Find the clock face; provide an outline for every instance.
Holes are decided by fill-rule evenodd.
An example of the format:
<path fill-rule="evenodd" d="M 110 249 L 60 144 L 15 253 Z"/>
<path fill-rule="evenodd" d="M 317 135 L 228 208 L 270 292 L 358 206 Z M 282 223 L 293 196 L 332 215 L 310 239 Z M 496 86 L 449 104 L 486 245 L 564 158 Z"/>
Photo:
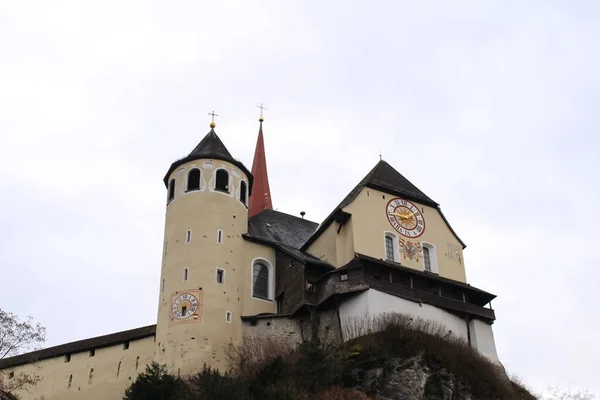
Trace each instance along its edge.
<path fill-rule="evenodd" d="M 196 319 L 198 316 L 197 312 L 198 310 L 198 301 L 197 297 L 192 294 L 188 293 L 184 293 L 175 297 L 172 303 L 172 308 L 171 310 L 172 318 L 176 320 L 183 320 L 194 317 L 194 315 Z"/>
<path fill-rule="evenodd" d="M 422 214 L 417 207 L 411 202 L 400 198 L 396 198 L 389 201 L 386 210 L 386 215 L 388 220 L 393 227 L 397 231 L 402 235 L 407 237 L 414 238 L 421 236 L 425 229 L 425 222 Z"/>

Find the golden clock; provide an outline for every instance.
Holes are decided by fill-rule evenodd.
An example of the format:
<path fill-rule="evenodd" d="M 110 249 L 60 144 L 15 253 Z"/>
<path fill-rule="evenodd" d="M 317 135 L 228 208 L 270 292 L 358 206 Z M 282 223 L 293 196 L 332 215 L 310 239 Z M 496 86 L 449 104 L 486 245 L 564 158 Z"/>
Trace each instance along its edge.
<path fill-rule="evenodd" d="M 424 232 L 425 228 L 425 223 L 423 215 L 416 205 L 407 200 L 399 198 L 394 198 L 388 202 L 386 209 L 386 216 L 389 222 L 394 228 L 398 232 L 402 235 L 407 237 L 414 238 L 421 236 Z"/>

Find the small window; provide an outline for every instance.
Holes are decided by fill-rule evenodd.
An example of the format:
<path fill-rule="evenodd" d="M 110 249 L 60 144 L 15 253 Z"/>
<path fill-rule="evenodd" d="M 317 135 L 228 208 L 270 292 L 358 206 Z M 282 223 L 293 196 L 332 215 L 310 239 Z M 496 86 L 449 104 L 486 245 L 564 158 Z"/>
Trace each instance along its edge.
<path fill-rule="evenodd" d="M 247 185 L 245 181 L 241 181 L 240 188 L 240 201 L 245 205 L 247 205 Z"/>
<path fill-rule="evenodd" d="M 215 190 L 221 191 L 229 193 L 229 174 L 226 170 L 222 169 L 220 169 L 216 171 L 216 177 Z"/>
<path fill-rule="evenodd" d="M 94 370 L 95 369 L 91 368 L 89 373 L 88 380 L 88 384 L 92 384 L 93 374 Z"/>
<path fill-rule="evenodd" d="M 230 311 L 226 311 L 226 322 L 231 323 L 232 319 L 232 313 Z"/>
<path fill-rule="evenodd" d="M 187 191 L 199 190 L 200 188 L 200 170 L 196 168 L 191 170 L 190 170 L 188 174 Z"/>
<path fill-rule="evenodd" d="M 174 199 L 175 191 L 175 179 L 171 179 L 169 183 L 168 192 L 168 202 L 169 202 Z"/>
<path fill-rule="evenodd" d="M 187 230 L 186 233 L 186 243 L 190 243 L 191 241 L 191 230 Z"/>
<path fill-rule="evenodd" d="M 127 341 L 123 343 L 123 350 L 125 350 L 129 349 L 130 342 L 128 341 Z"/>
<path fill-rule="evenodd" d="M 10 371 L 9 374 L 9 379 L 13 379 L 14 377 L 14 371 Z"/>
<path fill-rule="evenodd" d="M 187 306 L 182 306 L 181 309 L 181 314 L 183 318 L 187 316 Z"/>
<path fill-rule="evenodd" d="M 306 281 L 306 291 L 311 292 L 316 292 L 316 287 L 315 283 L 308 281 Z"/>
<path fill-rule="evenodd" d="M 95 349 L 91 349 L 89 352 L 89 357 L 94 357 L 95 355 Z"/>
<path fill-rule="evenodd" d="M 161 293 L 164 293 L 165 285 L 165 278 L 162 279 L 161 288 Z"/>
<path fill-rule="evenodd" d="M 184 268 L 183 275 L 183 279 L 184 281 L 188 281 L 188 274 L 189 276 L 188 268 Z"/>
<path fill-rule="evenodd" d="M 216 279 L 217 283 L 223 284 L 224 282 L 224 270 L 222 269 L 217 269 L 216 274 Z"/>
<path fill-rule="evenodd" d="M 348 279 L 348 274 L 346 273 L 342 273 L 340 276 L 340 280 L 343 281 L 347 281 Z"/>
<path fill-rule="evenodd" d="M 222 244 L 223 242 L 223 231 L 219 229 L 217 233 L 217 242 Z"/>
<path fill-rule="evenodd" d="M 425 271 L 430 272 L 431 272 L 431 264 L 430 253 L 429 248 L 425 247 L 423 247 L 423 255 Z"/>
<path fill-rule="evenodd" d="M 395 261 L 394 258 L 394 242 L 392 237 L 387 235 L 386 234 L 385 239 L 386 260 L 391 261 Z"/>
<path fill-rule="evenodd" d="M 68 388 L 71 388 L 72 384 L 73 376 L 71 373 L 68 380 Z"/>
<path fill-rule="evenodd" d="M 67 354 L 66 353 L 64 362 L 67 363 L 71 361 L 71 354 Z"/>

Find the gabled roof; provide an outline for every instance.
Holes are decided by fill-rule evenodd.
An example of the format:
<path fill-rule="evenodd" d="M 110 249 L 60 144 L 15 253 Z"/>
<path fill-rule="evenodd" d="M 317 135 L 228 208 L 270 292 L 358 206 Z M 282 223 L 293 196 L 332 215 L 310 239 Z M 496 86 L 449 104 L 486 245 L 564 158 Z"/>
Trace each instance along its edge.
<path fill-rule="evenodd" d="M 154 335 L 156 331 L 156 324 L 147 326 L 92 338 L 72 342 L 35 351 L 0 360 L 0 369 L 3 369 L 59 356 L 67 354 L 72 354 L 80 352 L 114 345 L 128 341 L 140 339 Z"/>
<path fill-rule="evenodd" d="M 375 166 L 350 192 L 323 222 L 310 238 L 302 245 L 301 249 L 306 250 L 329 226 L 342 211 L 346 207 L 351 204 L 365 187 L 376 189 L 381 191 L 436 208 L 451 231 L 464 248 L 466 246 L 452 228 L 442 213 L 438 203 L 434 201 L 391 166 L 391 165 L 381 159 Z"/>
<path fill-rule="evenodd" d="M 302 245 L 313 233 L 319 224 L 311 221 L 273 210 L 266 209 L 248 220 L 248 233 L 243 236 L 251 240 L 255 240 L 272 244 L 288 246 L 295 249 L 299 249 Z"/>
<path fill-rule="evenodd" d="M 201 159 L 217 159 L 229 162 L 241 169 L 245 173 L 249 180 L 249 193 L 251 193 L 253 178 L 249 170 L 238 160 L 232 157 L 232 156 L 223 143 L 217 135 L 212 127 L 209 132 L 191 152 L 185 157 L 176 161 L 171 165 L 164 178 L 164 182 L 167 187 L 168 183 L 168 179 L 170 174 L 179 166 L 190 161 Z"/>

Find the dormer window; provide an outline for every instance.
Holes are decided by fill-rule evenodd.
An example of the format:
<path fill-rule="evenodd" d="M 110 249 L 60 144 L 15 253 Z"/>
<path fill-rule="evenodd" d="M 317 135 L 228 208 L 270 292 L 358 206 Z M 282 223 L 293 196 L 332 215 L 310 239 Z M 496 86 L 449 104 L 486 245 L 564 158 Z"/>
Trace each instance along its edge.
<path fill-rule="evenodd" d="M 196 168 L 193 169 L 188 172 L 187 191 L 199 190 L 200 188 L 200 170 Z"/>
<path fill-rule="evenodd" d="M 245 205 L 247 205 L 247 185 L 245 181 L 241 181 L 240 188 L 240 201 Z"/>
<path fill-rule="evenodd" d="M 216 177 L 215 190 L 221 191 L 229 193 L 229 174 L 226 170 L 222 169 L 220 169 L 216 171 Z"/>
<path fill-rule="evenodd" d="M 172 201 L 174 199 L 175 191 L 175 179 L 171 179 L 169 183 L 168 190 L 168 202 Z"/>

